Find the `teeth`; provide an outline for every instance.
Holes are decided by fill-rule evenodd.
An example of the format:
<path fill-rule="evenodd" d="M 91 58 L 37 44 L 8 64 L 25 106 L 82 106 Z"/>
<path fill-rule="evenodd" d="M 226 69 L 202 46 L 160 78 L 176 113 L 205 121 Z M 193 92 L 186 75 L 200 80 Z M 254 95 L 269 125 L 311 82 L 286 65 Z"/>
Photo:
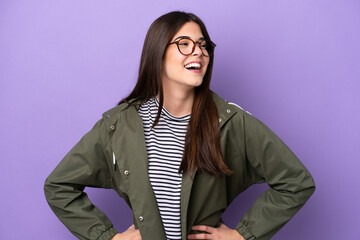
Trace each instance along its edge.
<path fill-rule="evenodd" d="M 201 67 L 200 63 L 190 63 L 186 65 L 185 64 L 185 68 L 188 68 L 186 69 L 194 67 L 195 68 L 201 68 Z"/>

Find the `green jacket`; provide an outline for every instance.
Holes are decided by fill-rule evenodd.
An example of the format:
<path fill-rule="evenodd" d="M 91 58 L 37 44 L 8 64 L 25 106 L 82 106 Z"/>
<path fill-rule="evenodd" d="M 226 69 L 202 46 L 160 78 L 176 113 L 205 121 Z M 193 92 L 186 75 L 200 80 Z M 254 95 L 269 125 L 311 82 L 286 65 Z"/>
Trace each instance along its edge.
<path fill-rule="evenodd" d="M 285 144 L 264 124 L 240 108 L 225 101 L 213 92 L 213 97 L 219 113 L 221 146 L 225 162 L 234 172 L 231 176 L 217 178 L 211 175 L 196 171 L 193 181 L 187 172 L 183 174 L 181 194 L 181 211 L 182 239 L 186 239 L 193 225 L 207 225 L 215 227 L 219 225 L 222 214 L 229 204 L 242 192 L 253 184 L 265 182 L 270 186 L 257 200 L 241 219 L 236 228 L 246 240 L 263 240 L 270 239 L 305 203 L 315 190 L 315 185 L 311 174 Z M 53 211 L 72 233 L 80 239 L 94 239 L 107 240 L 117 233 L 104 213 L 92 204 L 83 191 L 86 186 L 114 189 L 127 203 L 133 211 L 135 225 L 140 231 L 143 240 L 165 240 L 166 238 L 156 200 L 148 176 L 147 154 L 142 121 L 134 105 L 122 104 L 103 114 L 103 118 L 74 146 L 45 181 L 45 194 L 48 202 Z"/>

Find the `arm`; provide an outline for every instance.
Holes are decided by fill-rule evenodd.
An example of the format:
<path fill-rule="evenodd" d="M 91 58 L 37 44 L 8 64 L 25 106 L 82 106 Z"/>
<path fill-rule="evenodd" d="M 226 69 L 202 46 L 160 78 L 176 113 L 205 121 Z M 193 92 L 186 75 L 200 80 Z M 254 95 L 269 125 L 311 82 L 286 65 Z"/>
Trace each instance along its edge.
<path fill-rule="evenodd" d="M 305 203 L 315 190 L 315 185 L 311 174 L 285 144 L 267 127 L 260 121 L 248 114 L 244 114 L 243 118 L 245 152 L 246 160 L 249 166 L 251 178 L 254 183 L 259 182 L 266 182 L 271 187 L 261 195 L 250 209 L 245 214 L 235 229 L 247 240 L 265 240 L 269 239 L 284 225 L 288 222 Z"/>
<path fill-rule="evenodd" d="M 107 188 L 111 188 L 111 177 L 104 153 L 106 133 L 104 129 L 102 120 L 99 120 L 91 131 L 86 134 L 69 152 L 45 181 L 44 189 L 46 198 L 51 208 L 57 216 L 63 223 L 74 235 L 80 239 L 92 239 L 109 240 L 118 232 L 113 227 L 111 223 L 104 213 L 94 206 L 83 191 L 86 186 Z"/>

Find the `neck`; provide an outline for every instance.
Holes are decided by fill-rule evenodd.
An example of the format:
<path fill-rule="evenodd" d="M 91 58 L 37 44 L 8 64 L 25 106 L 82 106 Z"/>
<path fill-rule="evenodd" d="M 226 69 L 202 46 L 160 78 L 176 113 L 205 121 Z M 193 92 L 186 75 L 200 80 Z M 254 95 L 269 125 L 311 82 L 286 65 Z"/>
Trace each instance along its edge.
<path fill-rule="evenodd" d="M 177 89 L 173 91 L 172 91 L 167 90 L 166 92 L 164 88 L 164 94 L 163 107 L 174 116 L 180 117 L 191 113 L 192 108 L 194 100 L 195 92 L 194 88 L 189 91 L 180 91 Z M 158 93 L 158 99 L 160 99 Z"/>

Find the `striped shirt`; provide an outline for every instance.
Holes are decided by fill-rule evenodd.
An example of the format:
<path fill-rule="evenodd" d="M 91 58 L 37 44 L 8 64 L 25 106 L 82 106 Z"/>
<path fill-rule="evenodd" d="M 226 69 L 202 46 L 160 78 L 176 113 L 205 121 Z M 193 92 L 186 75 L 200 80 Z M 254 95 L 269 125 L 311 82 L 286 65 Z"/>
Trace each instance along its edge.
<path fill-rule="evenodd" d="M 151 129 L 156 117 L 159 105 L 157 98 L 155 96 L 140 106 L 138 112 L 143 121 L 145 139 L 148 156 L 148 172 L 151 185 L 156 198 L 160 214 L 166 235 L 168 240 L 181 239 L 180 203 L 182 175 L 177 173 L 182 159 L 187 128 L 188 123 L 190 118 L 190 114 L 180 117 L 173 116 L 163 107 L 159 121 L 155 128 Z"/>

